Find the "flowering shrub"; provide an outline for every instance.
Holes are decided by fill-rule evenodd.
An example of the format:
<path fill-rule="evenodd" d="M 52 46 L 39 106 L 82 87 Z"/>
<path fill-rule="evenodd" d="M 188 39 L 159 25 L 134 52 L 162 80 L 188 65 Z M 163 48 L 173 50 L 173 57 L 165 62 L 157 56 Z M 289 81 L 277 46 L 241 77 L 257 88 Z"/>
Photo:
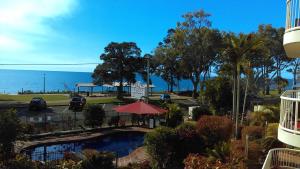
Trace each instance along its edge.
<path fill-rule="evenodd" d="M 212 147 L 217 144 L 221 142 L 225 142 L 229 140 L 231 136 L 232 132 L 232 121 L 226 117 L 222 116 L 203 116 L 198 120 L 196 128 L 198 134 L 203 140 L 206 147 Z"/>

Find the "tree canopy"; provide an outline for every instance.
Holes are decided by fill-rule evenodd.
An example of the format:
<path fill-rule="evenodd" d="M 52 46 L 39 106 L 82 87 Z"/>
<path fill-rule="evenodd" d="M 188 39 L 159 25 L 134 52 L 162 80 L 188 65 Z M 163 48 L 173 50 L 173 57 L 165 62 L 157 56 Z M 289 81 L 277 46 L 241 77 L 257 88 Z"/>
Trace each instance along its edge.
<path fill-rule="evenodd" d="M 145 66 L 145 60 L 141 56 L 141 49 L 133 42 L 126 42 L 120 43 L 112 42 L 104 48 L 104 53 L 100 55 L 100 59 L 104 62 L 96 67 L 92 76 L 96 84 L 101 84 L 106 83 L 111 84 L 114 82 L 119 82 L 120 84 L 118 87 L 118 98 L 123 98 L 123 82 L 134 83 L 136 82 L 136 73 L 141 72 Z"/>

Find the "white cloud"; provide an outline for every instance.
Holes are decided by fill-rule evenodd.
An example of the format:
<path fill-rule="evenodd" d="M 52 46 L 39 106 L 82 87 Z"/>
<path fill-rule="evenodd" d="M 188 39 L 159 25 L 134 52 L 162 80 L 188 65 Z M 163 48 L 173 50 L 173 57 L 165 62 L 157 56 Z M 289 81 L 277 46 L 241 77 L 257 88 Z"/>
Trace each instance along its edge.
<path fill-rule="evenodd" d="M 0 0 L 0 51 L 2 50 L 9 51 L 7 50 L 20 49 L 25 50 L 32 49 L 33 46 L 37 46 L 34 43 L 38 40 L 46 40 L 51 37 L 59 33 L 51 27 L 47 21 L 70 16 L 76 7 L 78 2 L 75 0 Z"/>

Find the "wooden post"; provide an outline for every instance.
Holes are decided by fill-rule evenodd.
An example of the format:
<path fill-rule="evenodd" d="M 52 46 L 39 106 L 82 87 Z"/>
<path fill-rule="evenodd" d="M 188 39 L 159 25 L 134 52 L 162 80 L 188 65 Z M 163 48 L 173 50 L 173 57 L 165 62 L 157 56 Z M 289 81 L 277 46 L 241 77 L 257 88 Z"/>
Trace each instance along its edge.
<path fill-rule="evenodd" d="M 249 135 L 246 135 L 246 139 L 245 148 L 245 158 L 248 159 L 248 155 L 249 145 Z"/>

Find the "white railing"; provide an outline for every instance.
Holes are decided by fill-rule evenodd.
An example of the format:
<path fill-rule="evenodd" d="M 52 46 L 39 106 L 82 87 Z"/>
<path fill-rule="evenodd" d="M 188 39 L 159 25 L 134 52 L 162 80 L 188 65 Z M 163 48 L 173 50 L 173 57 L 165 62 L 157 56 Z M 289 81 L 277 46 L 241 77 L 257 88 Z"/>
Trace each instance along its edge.
<path fill-rule="evenodd" d="M 277 148 L 279 149 L 274 149 L 270 150 L 267 156 L 263 166 L 262 169 L 267 169 L 284 168 L 288 168 L 293 169 L 300 168 L 300 150 L 289 149 L 281 148 Z"/>
<path fill-rule="evenodd" d="M 287 32 L 292 31 L 296 29 L 300 29 L 300 0 L 287 0 L 287 4 L 286 17 L 286 30 Z"/>
<path fill-rule="evenodd" d="M 299 110 L 300 95 L 300 91 L 296 90 L 290 90 L 285 92 L 284 92 L 281 97 L 280 117 L 280 128 L 288 132 L 295 134 L 300 135 L 300 131 L 297 131 L 300 129 Z"/>

